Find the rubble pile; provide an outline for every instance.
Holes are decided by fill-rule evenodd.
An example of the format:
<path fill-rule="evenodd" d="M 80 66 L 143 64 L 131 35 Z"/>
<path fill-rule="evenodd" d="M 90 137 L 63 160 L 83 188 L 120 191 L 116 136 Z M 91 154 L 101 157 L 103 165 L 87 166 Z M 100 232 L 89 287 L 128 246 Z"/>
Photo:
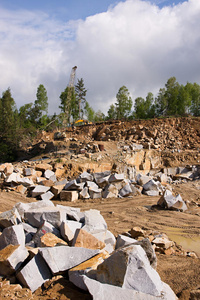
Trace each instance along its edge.
<path fill-rule="evenodd" d="M 125 235 L 120 235 L 116 238 L 108 229 L 105 220 L 98 210 L 90 209 L 82 213 L 79 208 L 58 205 L 54 206 L 53 202 L 49 200 L 42 200 L 38 202 L 26 203 L 17 203 L 12 210 L 0 213 L 0 226 L 1 230 L 0 241 L 0 275 L 16 284 L 20 283 L 23 287 L 27 287 L 33 292 L 45 282 L 55 276 L 59 275 L 68 276 L 71 283 L 84 290 L 88 290 L 94 299 L 107 299 L 109 294 L 110 299 L 116 299 L 117 294 L 119 299 L 130 299 L 134 297 L 138 299 L 177 299 L 170 287 L 161 280 L 159 275 L 156 271 L 157 260 L 155 250 L 167 254 L 172 254 L 174 243 L 162 234 L 144 231 L 140 228 L 134 227 Z"/>
<path fill-rule="evenodd" d="M 146 149 L 150 148 L 164 150 L 169 149 L 177 151 L 186 149 L 191 150 L 198 149 L 200 142 L 200 123 L 199 125 L 200 120 L 197 118 L 166 118 L 164 119 L 143 120 L 126 122 L 121 121 L 105 122 L 103 124 L 88 126 L 79 128 L 78 127 L 74 133 L 74 136 L 87 133 L 87 137 L 94 140 L 99 141 L 128 141 L 134 143 L 140 143 Z"/>
<path fill-rule="evenodd" d="M 84 171 L 75 179 L 67 180 L 63 164 L 53 168 L 51 164 L 40 163 L 36 164 L 32 167 L 24 166 L 19 167 L 6 163 L 0 166 L 1 177 L 3 181 L 2 187 L 8 189 L 12 189 L 20 193 L 42 200 L 59 199 L 63 201 L 75 201 L 79 199 L 87 200 L 85 199 L 128 197 L 142 194 L 150 196 L 162 196 L 157 204 L 164 208 L 185 211 L 187 207 L 180 195 L 176 196 L 172 194 L 170 184 L 175 184 L 183 180 L 191 180 L 199 178 L 200 171 L 199 166 L 172 168 L 165 168 L 160 171 L 152 170 L 146 176 L 136 172 L 134 168 L 127 168 L 127 174 L 110 173 L 111 171 L 92 173 Z"/>

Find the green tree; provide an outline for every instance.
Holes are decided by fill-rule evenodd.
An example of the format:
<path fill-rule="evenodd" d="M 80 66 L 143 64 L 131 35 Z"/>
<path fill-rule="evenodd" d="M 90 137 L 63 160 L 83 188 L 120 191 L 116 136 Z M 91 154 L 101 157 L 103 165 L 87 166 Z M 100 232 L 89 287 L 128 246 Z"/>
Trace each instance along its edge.
<path fill-rule="evenodd" d="M 74 119 L 77 119 L 78 113 L 78 106 L 77 104 L 75 91 L 74 87 L 66 87 L 66 89 L 62 92 L 60 96 L 61 104 L 59 107 L 63 113 L 66 120 L 69 125 L 71 117 Z"/>
<path fill-rule="evenodd" d="M 92 107 L 91 107 L 87 101 L 85 102 L 84 113 L 86 117 L 89 122 L 93 122 L 95 117 L 95 112 Z"/>
<path fill-rule="evenodd" d="M 35 100 L 35 107 L 38 107 L 40 111 L 46 113 L 47 115 L 48 111 L 48 101 L 47 92 L 44 86 L 45 85 L 40 84 L 37 90 L 36 96 L 37 98 L 37 100 Z"/>
<path fill-rule="evenodd" d="M 145 113 L 145 102 L 144 98 L 140 97 L 138 97 L 135 99 L 134 108 L 134 117 L 137 119 L 145 119 L 146 114 Z"/>
<path fill-rule="evenodd" d="M 18 147 L 19 140 L 18 131 L 17 132 L 18 126 L 18 113 L 16 107 L 15 102 L 11 94 L 11 91 L 9 87 L 2 95 L 2 98 L 0 98 L 0 161 L 10 161 L 15 159 L 16 151 Z"/>
<path fill-rule="evenodd" d="M 191 113 L 195 116 L 200 116 L 200 85 L 196 84 L 198 83 L 191 84 L 193 83 L 187 83 L 185 87 L 187 91 L 188 91 L 191 98 L 191 104 L 190 109 Z"/>
<path fill-rule="evenodd" d="M 165 86 L 166 89 L 165 94 L 167 101 L 167 115 L 177 115 L 179 111 L 179 105 L 178 98 L 180 87 L 179 83 L 177 82 L 175 77 L 170 77 L 172 78 L 169 78 Z"/>
<path fill-rule="evenodd" d="M 155 100 L 155 106 L 156 116 L 165 116 L 167 113 L 167 106 L 168 102 L 167 101 L 166 92 L 165 88 L 160 88 L 158 95 Z"/>
<path fill-rule="evenodd" d="M 79 119 L 83 118 L 83 110 L 82 105 L 84 105 L 86 101 L 86 99 L 87 89 L 85 88 L 83 78 L 79 79 L 78 80 L 76 86 L 75 84 L 75 89 L 78 105 L 79 115 Z"/>
<path fill-rule="evenodd" d="M 116 108 L 114 104 L 111 104 L 109 109 L 107 113 L 108 114 L 107 119 L 109 120 L 113 120 L 117 118 Z"/>
<path fill-rule="evenodd" d="M 130 96 L 130 94 L 126 86 L 122 86 L 119 90 L 116 96 L 117 102 L 116 100 L 115 106 L 116 104 L 116 109 L 117 119 L 129 118 L 127 117 L 130 115 L 132 106 L 132 100 Z"/>

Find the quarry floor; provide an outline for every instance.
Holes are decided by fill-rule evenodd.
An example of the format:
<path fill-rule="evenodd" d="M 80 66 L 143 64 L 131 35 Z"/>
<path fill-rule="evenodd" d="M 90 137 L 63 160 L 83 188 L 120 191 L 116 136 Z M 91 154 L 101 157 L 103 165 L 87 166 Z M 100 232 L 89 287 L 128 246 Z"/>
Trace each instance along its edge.
<path fill-rule="evenodd" d="M 75 202 L 54 201 L 54 203 L 81 208 L 81 210 L 95 209 L 99 210 L 107 222 L 108 228 L 115 236 L 128 231 L 134 226 L 138 226 L 145 230 L 149 230 L 166 233 L 171 240 L 175 241 L 178 245 L 182 245 L 183 249 L 187 251 L 194 251 L 200 257 L 200 180 L 174 185 L 173 186 L 173 192 L 181 194 L 182 198 L 186 201 L 189 209 L 185 212 L 180 212 L 164 210 L 158 210 L 156 207 L 152 208 L 152 205 L 156 205 L 159 197 L 138 196 L 134 197 L 120 199 L 120 198 L 86 200 L 86 201 L 79 200 Z M 200 287 L 200 258 L 196 258 L 180 255 L 171 255 L 157 254 L 158 262 L 157 270 L 163 281 L 170 285 L 180 299 L 189 299 L 189 291 L 196 289 Z M 31 296 L 29 291 L 24 288 L 20 290 L 12 290 L 9 285 L 3 285 L 0 289 L 0 299 L 25 299 L 42 300 L 59 299 L 63 300 L 67 299 L 74 300 L 82 299 L 86 300 L 93 299 L 90 295 L 79 290 L 65 278 L 58 276 L 47 282 Z M 10 209 L 18 202 L 32 202 L 37 200 L 12 192 L 1 191 L 0 194 L 0 211 L 2 212 Z"/>

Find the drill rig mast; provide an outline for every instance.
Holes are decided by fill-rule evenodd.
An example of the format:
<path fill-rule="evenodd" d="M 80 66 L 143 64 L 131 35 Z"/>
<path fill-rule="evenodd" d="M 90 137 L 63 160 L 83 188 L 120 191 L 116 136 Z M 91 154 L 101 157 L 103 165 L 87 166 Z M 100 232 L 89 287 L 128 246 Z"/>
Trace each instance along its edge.
<path fill-rule="evenodd" d="M 77 66 L 74 66 L 71 71 L 69 82 L 67 88 L 67 99 L 65 109 L 65 114 L 68 124 L 70 123 L 70 111 L 71 99 L 73 95 L 74 91 L 74 87 L 76 72 Z"/>

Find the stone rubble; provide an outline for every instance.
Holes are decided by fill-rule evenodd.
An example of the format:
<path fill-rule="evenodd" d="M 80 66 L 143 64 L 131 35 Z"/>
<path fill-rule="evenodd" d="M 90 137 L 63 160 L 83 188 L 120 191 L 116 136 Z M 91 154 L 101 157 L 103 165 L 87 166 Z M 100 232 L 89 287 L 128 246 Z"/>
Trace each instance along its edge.
<path fill-rule="evenodd" d="M 157 204 L 163 208 L 185 211 L 187 207 L 181 196 L 173 196 L 170 192 L 170 185 L 185 180 L 191 180 L 199 177 L 200 171 L 198 167 L 194 166 L 190 167 L 168 168 L 164 168 L 160 170 L 151 170 L 145 175 L 141 172 L 132 171 L 128 167 L 125 173 L 114 172 L 108 171 L 92 173 L 84 171 L 75 179 L 68 180 L 64 177 L 60 178 L 55 176 L 57 168 L 52 166 L 51 164 L 37 163 L 33 167 L 28 167 L 29 162 L 23 163 L 23 167 L 19 168 L 15 167 L 11 164 L 5 164 L 1 165 L 1 176 L 2 188 L 9 190 L 11 189 L 28 196 L 35 197 L 39 200 L 44 201 L 48 201 L 52 199 L 71 202 L 80 199 L 84 200 L 89 199 L 117 197 L 130 197 L 136 195 L 142 194 L 150 196 L 161 196 L 161 198 Z M 58 167 L 63 168 L 62 163 Z M 35 175 L 39 172 L 39 177 Z M 55 180 L 51 180 L 53 176 Z"/>
<path fill-rule="evenodd" d="M 155 251 L 167 254 L 176 254 L 174 242 L 170 241 L 166 235 L 146 231 L 138 227 L 134 227 L 125 235 L 120 235 L 116 238 L 108 229 L 105 220 L 98 210 L 91 209 L 80 213 L 80 209 L 61 205 L 54 206 L 53 202 L 41 200 L 37 202 L 27 204 L 19 203 L 11 210 L 0 214 L 1 225 L 0 246 L 0 275 L 9 279 L 11 276 L 24 287 L 28 288 L 33 292 L 46 281 L 59 274 L 68 274 L 70 281 L 80 288 L 87 290 L 93 295 L 94 299 L 106 299 L 105 293 L 120 293 L 118 299 L 125 299 L 127 295 L 135 295 L 142 299 L 177 299 L 170 287 L 162 282 L 156 270 L 157 261 Z M 94 291 L 97 286 L 102 290 L 99 295 Z M 12 211 L 18 218 L 13 218 Z M 41 209 L 39 203 L 44 203 Z"/>

